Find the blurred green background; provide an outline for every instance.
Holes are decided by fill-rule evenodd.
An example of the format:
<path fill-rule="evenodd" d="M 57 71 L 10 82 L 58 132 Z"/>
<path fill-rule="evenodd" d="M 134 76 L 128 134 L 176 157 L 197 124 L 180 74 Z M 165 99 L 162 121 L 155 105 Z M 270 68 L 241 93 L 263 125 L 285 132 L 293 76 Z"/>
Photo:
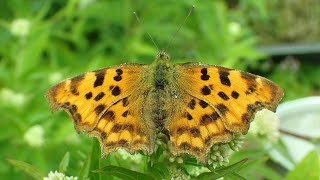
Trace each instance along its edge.
<path fill-rule="evenodd" d="M 320 47 L 320 4 L 318 0 L 259 0 L 210 0 L 197 1 L 157 0 L 153 1 L 139 0 L 134 1 L 124 0 L 70 0 L 66 1 L 54 0 L 12 0 L 8 1 L 0 0 L 0 144 L 0 178 L 5 179 L 29 179 L 23 172 L 8 164 L 7 159 L 18 159 L 32 164 L 45 174 L 56 169 L 64 154 L 69 151 L 71 156 L 68 171 L 69 175 L 77 175 L 87 153 L 91 148 L 91 139 L 83 134 L 77 135 L 69 118 L 63 111 L 52 114 L 44 96 L 46 90 L 59 81 L 89 71 L 122 63 L 151 63 L 158 51 L 149 38 L 147 32 L 151 34 L 160 49 L 170 44 L 168 51 L 173 62 L 201 62 L 239 69 L 265 76 L 281 86 L 285 93 L 284 101 L 312 95 L 320 95 Z M 268 48 L 284 44 L 294 48 L 298 44 L 315 44 L 312 52 L 307 48 L 298 53 L 291 49 L 273 54 Z M 193 4 L 197 7 L 176 35 L 178 27 L 182 24 Z M 133 14 L 134 10 L 139 16 L 143 24 L 138 23 Z"/>

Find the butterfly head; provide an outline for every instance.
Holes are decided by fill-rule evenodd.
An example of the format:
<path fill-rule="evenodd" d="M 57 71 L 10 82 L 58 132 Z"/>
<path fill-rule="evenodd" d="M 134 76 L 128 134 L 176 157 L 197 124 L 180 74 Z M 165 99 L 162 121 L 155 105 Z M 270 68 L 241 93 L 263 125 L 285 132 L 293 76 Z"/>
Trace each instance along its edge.
<path fill-rule="evenodd" d="M 156 57 L 156 61 L 163 61 L 168 62 L 170 59 L 170 57 L 167 53 L 165 49 L 160 49 L 162 50 L 158 53 Z"/>

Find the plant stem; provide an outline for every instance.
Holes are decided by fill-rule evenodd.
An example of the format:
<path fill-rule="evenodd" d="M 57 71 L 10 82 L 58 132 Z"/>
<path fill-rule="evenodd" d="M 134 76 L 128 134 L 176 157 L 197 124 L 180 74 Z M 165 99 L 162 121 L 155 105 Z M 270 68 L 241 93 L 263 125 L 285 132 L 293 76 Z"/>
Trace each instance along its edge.
<path fill-rule="evenodd" d="M 280 127 L 279 131 L 283 134 L 295 137 L 301 139 L 314 143 L 318 143 L 320 142 L 319 138 L 312 137 L 296 133 L 288 130 L 282 129 Z"/>

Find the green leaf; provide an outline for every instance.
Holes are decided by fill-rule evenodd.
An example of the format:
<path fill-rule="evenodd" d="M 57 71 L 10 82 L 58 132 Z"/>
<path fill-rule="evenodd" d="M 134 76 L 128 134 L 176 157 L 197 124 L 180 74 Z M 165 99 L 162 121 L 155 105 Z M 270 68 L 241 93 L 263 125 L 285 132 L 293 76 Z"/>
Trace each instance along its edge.
<path fill-rule="evenodd" d="M 198 177 L 199 180 L 204 179 L 202 180 L 212 179 L 216 179 L 224 176 L 234 172 L 240 168 L 248 159 L 244 159 L 240 161 L 229 166 L 220 168 L 211 172 L 205 173 L 203 173 L 200 175 Z"/>
<path fill-rule="evenodd" d="M 148 170 L 148 174 L 149 174 L 155 178 L 153 179 L 170 179 L 169 171 L 168 170 L 164 164 L 165 163 L 159 163 L 155 164 L 152 168 L 151 166 Z"/>
<path fill-rule="evenodd" d="M 39 180 L 43 179 L 43 175 L 33 166 L 25 162 L 17 160 L 9 159 L 6 160 L 12 165 L 18 168 L 19 169 L 23 170 L 24 172 L 32 177 L 37 180 Z"/>
<path fill-rule="evenodd" d="M 231 173 L 224 177 L 225 180 L 231 179 L 234 180 L 234 179 L 241 180 L 248 180 L 246 178 L 235 172 L 234 172 L 232 173 Z"/>
<path fill-rule="evenodd" d="M 100 146 L 99 141 L 95 138 L 93 138 L 92 144 L 91 159 L 90 170 L 92 170 L 99 169 L 100 167 L 100 155 L 101 157 Z M 101 179 L 100 178 L 100 174 L 89 172 L 89 175 L 90 179 L 97 180 Z"/>
<path fill-rule="evenodd" d="M 319 179 L 320 175 L 320 170 L 319 157 L 316 149 L 305 156 L 305 158 L 298 163 L 293 170 L 288 173 L 286 177 L 286 180 L 299 179 Z"/>
<path fill-rule="evenodd" d="M 100 180 L 100 175 L 96 173 L 92 173 L 91 169 L 92 170 L 100 168 L 100 146 L 98 140 L 95 138 L 93 138 L 92 141 L 92 149 L 90 153 L 88 155 L 83 167 L 82 168 L 80 172 L 79 179 L 91 179 Z"/>
<path fill-rule="evenodd" d="M 266 156 L 263 156 L 250 161 L 239 168 L 239 173 L 243 174 L 242 175 L 246 174 L 250 174 L 250 172 L 259 172 L 257 173 L 267 179 L 271 179 L 275 180 L 282 179 L 282 178 L 278 173 L 268 166 L 267 166 L 265 162 L 270 158 Z"/>
<path fill-rule="evenodd" d="M 253 167 L 259 164 L 266 162 L 269 158 L 270 157 L 265 156 L 263 157 L 257 158 L 248 162 L 239 168 L 239 170 L 245 169 L 251 167 Z"/>
<path fill-rule="evenodd" d="M 154 179 L 152 176 L 138 172 L 130 170 L 125 168 L 114 166 L 106 166 L 102 168 L 97 170 L 93 170 L 93 172 L 98 173 L 102 173 L 106 175 L 113 176 L 117 177 L 121 179 L 134 180 L 150 180 Z"/>
<path fill-rule="evenodd" d="M 59 165 L 59 172 L 64 173 L 67 171 L 67 168 L 69 164 L 70 154 L 71 153 L 67 152 L 66 153 L 62 159 Z"/>
<path fill-rule="evenodd" d="M 89 171 L 90 171 L 91 157 L 92 156 L 88 155 L 86 160 L 85 161 L 83 166 L 81 170 L 79 175 L 79 179 L 88 179 Z"/>

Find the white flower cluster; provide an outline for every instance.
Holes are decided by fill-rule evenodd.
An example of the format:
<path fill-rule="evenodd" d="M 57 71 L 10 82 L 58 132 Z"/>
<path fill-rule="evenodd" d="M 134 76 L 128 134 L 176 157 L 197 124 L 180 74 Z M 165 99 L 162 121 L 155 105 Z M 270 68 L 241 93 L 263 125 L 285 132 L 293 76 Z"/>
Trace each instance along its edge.
<path fill-rule="evenodd" d="M 24 139 L 30 146 L 35 147 L 39 147 L 43 145 L 44 143 L 44 128 L 40 125 L 34 125 L 27 130 L 24 135 Z"/>
<path fill-rule="evenodd" d="M 117 149 L 117 154 L 119 154 L 120 155 L 122 159 L 127 160 L 136 164 L 138 164 L 142 162 L 143 155 L 136 153 L 138 154 L 133 154 L 133 155 L 129 153 L 126 150 L 120 149 L 118 151 Z"/>
<path fill-rule="evenodd" d="M 14 36 L 20 37 L 24 37 L 28 35 L 30 30 L 30 26 L 31 24 L 29 20 L 25 19 L 21 19 L 23 18 L 19 19 L 15 19 L 11 24 L 10 31 Z"/>
<path fill-rule="evenodd" d="M 78 177 L 72 177 L 74 176 L 69 177 L 64 174 L 57 171 L 54 172 L 50 171 L 50 174 L 49 172 L 48 177 L 44 177 L 43 180 L 78 180 Z"/>
<path fill-rule="evenodd" d="M 244 136 L 240 134 L 235 133 L 233 136 L 233 140 L 228 143 L 230 148 L 234 151 L 238 151 L 241 147 L 244 141 L 245 136 Z"/>
<path fill-rule="evenodd" d="M 224 165 L 227 165 L 229 162 L 229 158 L 231 154 L 231 151 L 227 144 L 219 143 L 213 145 L 209 154 L 208 160 L 208 164 L 212 166 L 214 168 Z"/>
<path fill-rule="evenodd" d="M 251 126 L 249 132 L 250 133 L 251 133 L 255 136 L 262 138 L 264 138 L 270 142 L 270 143 L 274 143 L 275 142 L 279 139 L 280 135 L 278 128 L 279 126 L 279 120 L 276 114 L 271 111 L 267 110 L 268 109 L 263 109 L 257 113 L 254 120 L 251 124 Z"/>
<path fill-rule="evenodd" d="M 241 146 L 243 143 L 244 136 L 240 134 L 235 134 L 234 133 L 233 138 L 230 142 L 226 143 L 218 143 L 213 145 L 209 154 L 208 160 L 208 164 L 215 168 L 220 167 L 218 166 L 228 165 L 229 161 L 229 157 L 230 157 L 233 151 L 238 151 Z"/>
<path fill-rule="evenodd" d="M 2 102 L 6 102 L 6 104 L 13 107 L 20 108 L 25 104 L 27 100 L 27 96 L 25 94 L 21 93 L 14 92 L 12 89 L 6 88 L 4 88 L 0 90 L 0 98 Z"/>
<path fill-rule="evenodd" d="M 238 35 L 240 33 L 241 29 L 241 27 L 239 23 L 235 22 L 230 22 L 228 25 L 228 27 L 230 34 L 234 35 Z"/>

